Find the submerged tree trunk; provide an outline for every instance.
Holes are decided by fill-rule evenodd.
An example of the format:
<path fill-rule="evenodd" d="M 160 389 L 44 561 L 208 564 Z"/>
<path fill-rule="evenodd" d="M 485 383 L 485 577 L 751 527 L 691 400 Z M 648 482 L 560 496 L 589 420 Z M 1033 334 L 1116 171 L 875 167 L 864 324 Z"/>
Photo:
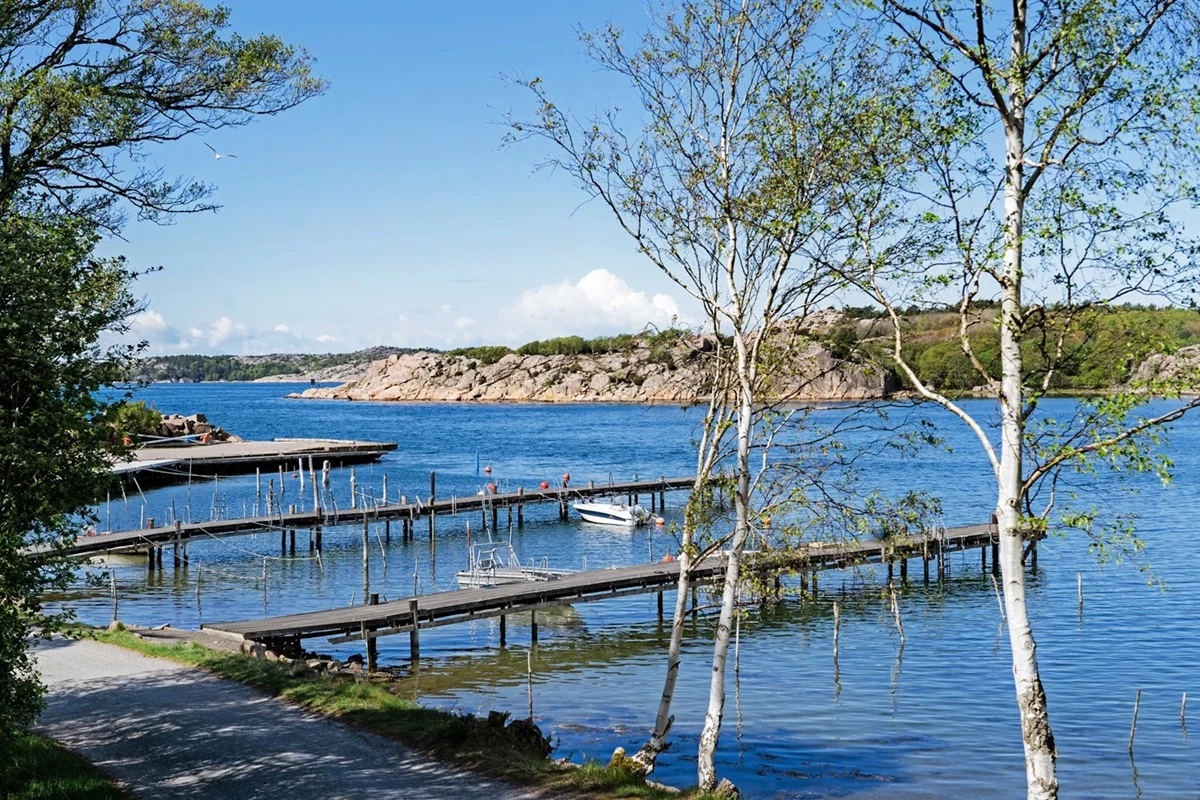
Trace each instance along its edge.
<path fill-rule="evenodd" d="M 698 783 L 701 790 L 710 791 L 717 787 L 715 755 L 719 739 L 724 709 L 726 665 L 739 582 L 741 557 L 750 529 L 750 451 L 753 428 L 753 390 L 752 365 L 744 335 L 739 331 L 734 334 L 738 352 L 739 403 L 738 408 L 734 498 L 736 515 L 734 531 L 727 560 L 720 614 L 715 636 L 709 702 L 698 750 Z"/>
<path fill-rule="evenodd" d="M 1023 471 L 1024 407 L 1021 345 L 1024 184 L 1025 88 L 1021 79 L 1026 43 L 1026 8 L 1024 0 L 1015 1 L 1012 34 L 1012 59 L 1014 75 L 1010 80 L 1008 112 L 1004 120 L 1006 152 L 1004 210 L 1005 214 L 1005 251 L 1001 285 L 1002 293 L 1000 336 L 1001 374 L 1001 448 L 998 481 L 997 517 L 1000 540 L 1000 558 L 1017 702 L 1020 711 L 1029 800 L 1053 800 L 1057 799 L 1056 750 L 1049 719 L 1046 694 L 1038 670 L 1036 648 L 1027 610 L 1020 513 L 1022 499 Z"/>

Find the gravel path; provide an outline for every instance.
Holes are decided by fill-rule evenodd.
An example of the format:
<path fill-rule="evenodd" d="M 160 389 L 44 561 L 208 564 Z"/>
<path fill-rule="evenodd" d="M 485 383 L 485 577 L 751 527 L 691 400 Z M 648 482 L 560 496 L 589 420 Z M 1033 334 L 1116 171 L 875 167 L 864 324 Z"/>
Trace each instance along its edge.
<path fill-rule="evenodd" d="M 424 756 L 381 737 L 357 731 L 263 695 L 250 688 L 189 667 L 98 642 L 58 639 L 40 644 L 35 652 L 48 690 L 48 706 L 40 719 L 39 730 L 93 761 L 142 798 L 356 798 L 455 799 L 528 797 L 512 787 L 429 761 Z"/>

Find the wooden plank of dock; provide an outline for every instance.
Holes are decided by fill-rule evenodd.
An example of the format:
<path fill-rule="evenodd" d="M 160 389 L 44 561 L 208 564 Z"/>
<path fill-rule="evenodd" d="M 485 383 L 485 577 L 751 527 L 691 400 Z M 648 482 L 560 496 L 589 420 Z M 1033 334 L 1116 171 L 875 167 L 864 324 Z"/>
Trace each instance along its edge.
<path fill-rule="evenodd" d="M 431 503 L 420 502 L 372 506 L 364 509 L 342 509 L 331 511 L 284 513 L 166 526 L 79 537 L 63 551 L 67 555 L 92 555 L 199 539 L 258 533 L 270 530 L 323 528 L 361 523 L 365 517 L 372 521 L 416 520 L 433 514 L 439 516 L 540 503 L 562 503 L 601 496 L 661 492 L 693 488 L 694 478 L 685 477 L 632 481 L 591 486 L 549 488 L 438 499 Z M 35 556 L 49 552 L 51 547 L 26 549 L 25 555 Z"/>
<path fill-rule="evenodd" d="M 364 605 L 244 621 L 210 623 L 201 627 L 250 640 L 275 643 L 330 636 L 337 643 L 413 631 L 553 606 L 596 601 L 672 588 L 679 580 L 680 561 L 587 571 L 551 580 L 445 592 L 399 599 L 376 605 Z M 928 552 L 943 553 L 992 545 L 996 529 L 990 525 L 974 525 L 890 539 L 841 542 L 815 542 L 787 554 L 748 554 L 748 569 L 764 572 L 787 570 L 813 571 L 917 556 Z M 725 558 L 716 555 L 692 567 L 692 580 L 699 583 L 721 579 L 725 570 Z"/>

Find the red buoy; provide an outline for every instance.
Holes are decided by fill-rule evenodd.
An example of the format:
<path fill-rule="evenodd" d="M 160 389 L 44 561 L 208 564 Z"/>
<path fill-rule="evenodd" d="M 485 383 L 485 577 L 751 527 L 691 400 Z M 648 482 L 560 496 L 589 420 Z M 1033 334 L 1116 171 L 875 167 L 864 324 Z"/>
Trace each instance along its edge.
<path fill-rule="evenodd" d="M 547 481 L 542 481 L 540 484 L 540 489 L 545 490 L 549 488 L 549 482 Z"/>
<path fill-rule="evenodd" d="M 493 494 L 496 493 L 497 487 L 496 483 L 488 483 L 487 486 L 488 491 Z"/>

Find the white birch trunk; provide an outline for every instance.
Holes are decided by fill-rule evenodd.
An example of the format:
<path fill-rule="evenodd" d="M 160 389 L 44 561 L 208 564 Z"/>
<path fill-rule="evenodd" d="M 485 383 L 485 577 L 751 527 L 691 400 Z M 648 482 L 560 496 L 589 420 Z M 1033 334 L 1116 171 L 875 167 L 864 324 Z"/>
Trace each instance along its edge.
<path fill-rule="evenodd" d="M 734 495 L 736 518 L 726 569 L 720 614 L 715 637 L 709 702 L 698 750 L 698 784 L 702 791 L 710 791 L 716 788 L 715 752 L 718 744 L 724 709 L 726 665 L 738 587 L 741 557 L 750 529 L 750 468 L 749 464 L 753 417 L 753 392 L 752 367 L 743 333 L 737 330 L 734 337 L 738 348 L 739 399 L 737 429 L 736 487 Z"/>
<path fill-rule="evenodd" d="M 1006 152 L 1004 208 L 1005 218 L 1005 247 L 1003 273 L 1000 342 L 1001 364 L 1001 451 L 999 460 L 997 516 L 1000 540 L 1000 561 L 1011 650 L 1016 696 L 1021 718 L 1029 800 L 1056 800 L 1058 792 L 1055 744 L 1049 720 L 1046 695 L 1038 670 L 1035 642 L 1028 617 L 1020 519 L 1023 476 L 1022 465 L 1024 428 L 1022 358 L 1020 346 L 1022 259 L 1023 252 L 1025 87 L 1022 82 L 1026 44 L 1026 0 L 1016 0 L 1013 7 L 1012 58 L 1008 113 L 1004 119 Z"/>

